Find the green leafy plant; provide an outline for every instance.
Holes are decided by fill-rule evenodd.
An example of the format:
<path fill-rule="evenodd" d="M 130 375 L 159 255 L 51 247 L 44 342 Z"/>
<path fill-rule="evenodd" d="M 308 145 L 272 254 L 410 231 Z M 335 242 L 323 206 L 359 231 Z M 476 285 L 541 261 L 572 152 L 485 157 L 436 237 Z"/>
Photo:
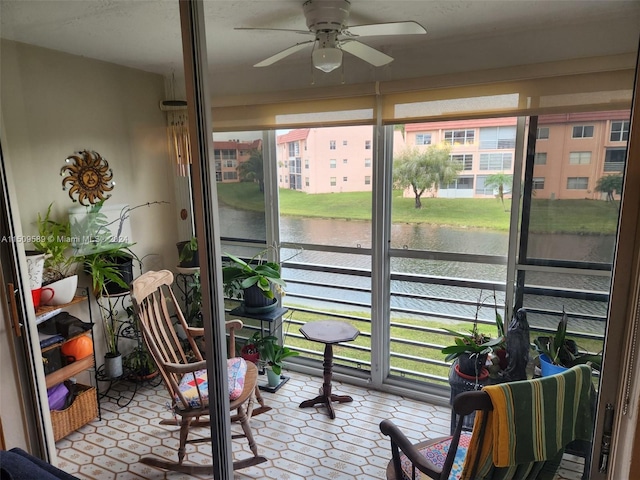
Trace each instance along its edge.
<path fill-rule="evenodd" d="M 282 294 L 286 285 L 285 281 L 281 277 L 281 267 L 279 263 L 264 260 L 263 257 L 265 253 L 264 250 L 256 255 L 247 262 L 231 254 L 225 253 L 232 263 L 222 268 L 225 295 L 231 298 L 241 298 L 242 291 L 255 285 L 259 288 L 264 296 L 270 299 L 274 298 L 274 290 Z"/>
<path fill-rule="evenodd" d="M 276 375 L 280 375 L 282 368 L 284 359 L 294 356 L 298 356 L 300 352 L 294 351 L 287 347 L 279 345 L 276 337 L 265 337 L 265 339 L 272 338 L 274 339 L 264 342 L 262 346 L 261 357 L 262 360 L 266 361 Z"/>
<path fill-rule="evenodd" d="M 483 292 L 481 291 L 476 305 L 476 309 L 473 326 L 468 333 L 463 333 L 448 329 L 443 329 L 454 335 L 454 344 L 445 347 L 440 351 L 446 355 L 445 360 L 450 362 L 464 354 L 468 354 L 472 356 L 488 354 L 496 349 L 504 348 L 505 342 L 505 331 L 502 317 L 498 311 L 495 290 L 493 294 L 496 326 L 498 331 L 498 336 L 493 339 L 488 335 L 478 330 L 478 316 L 483 304 L 487 297 L 483 298 Z"/>
<path fill-rule="evenodd" d="M 187 286 L 187 294 L 186 292 L 188 307 L 185 317 L 185 319 L 188 325 L 194 327 L 203 327 L 203 322 L 201 309 L 202 307 L 202 295 L 200 277 L 199 271 L 193 274 L 193 279 Z"/>
<path fill-rule="evenodd" d="M 198 245 L 196 237 L 192 237 L 182 248 L 179 255 L 179 259 L 180 263 L 185 262 L 192 262 L 194 255 L 198 250 Z"/>
<path fill-rule="evenodd" d="M 38 230 L 37 241 L 33 242 L 34 249 L 46 255 L 44 264 L 43 285 L 57 281 L 74 274 L 77 267 L 77 262 L 82 259 L 72 253 L 72 244 L 70 223 L 68 220 L 62 222 L 56 221 L 51 218 L 51 211 L 54 203 L 50 203 L 48 207 L 47 211 L 43 218 L 39 212 L 37 219 L 37 226 Z"/>
<path fill-rule="evenodd" d="M 568 317 L 563 307 L 563 313 L 561 319 L 558 324 L 554 335 L 546 337 L 542 336 L 534 339 L 534 346 L 539 354 L 544 354 L 553 364 L 568 368 L 580 364 L 590 364 L 595 369 L 600 370 L 602 362 L 602 354 L 580 353 L 579 348 L 574 340 L 567 338 Z"/>

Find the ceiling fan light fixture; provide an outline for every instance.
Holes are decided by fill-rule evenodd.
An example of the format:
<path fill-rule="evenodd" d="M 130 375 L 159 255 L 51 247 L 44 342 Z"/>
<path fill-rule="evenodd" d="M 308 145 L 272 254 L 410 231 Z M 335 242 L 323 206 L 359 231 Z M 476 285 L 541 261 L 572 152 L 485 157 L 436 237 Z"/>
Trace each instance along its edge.
<path fill-rule="evenodd" d="M 331 48 L 316 48 L 312 53 L 312 62 L 314 67 L 326 73 L 328 73 L 340 67 L 342 63 L 343 51 L 335 46 Z"/>

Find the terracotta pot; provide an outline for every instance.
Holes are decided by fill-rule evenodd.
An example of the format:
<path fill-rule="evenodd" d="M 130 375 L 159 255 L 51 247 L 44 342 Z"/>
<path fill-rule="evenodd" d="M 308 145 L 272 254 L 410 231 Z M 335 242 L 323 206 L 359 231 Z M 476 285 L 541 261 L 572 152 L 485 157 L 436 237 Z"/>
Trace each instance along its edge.
<path fill-rule="evenodd" d="M 257 364 L 259 360 L 259 352 L 254 344 L 249 344 L 242 347 L 241 352 L 241 357 L 247 361 L 254 362 L 252 363 Z"/>

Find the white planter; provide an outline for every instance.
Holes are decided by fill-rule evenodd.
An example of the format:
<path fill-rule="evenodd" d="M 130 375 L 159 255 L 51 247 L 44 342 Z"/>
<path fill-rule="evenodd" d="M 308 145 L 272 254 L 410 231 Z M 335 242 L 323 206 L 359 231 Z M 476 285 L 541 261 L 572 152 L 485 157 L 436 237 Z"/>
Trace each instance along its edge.
<path fill-rule="evenodd" d="M 45 305 L 61 305 L 66 304 L 72 301 L 76 292 L 78 281 L 78 275 L 74 275 L 52 283 L 42 288 L 41 295 L 41 303 Z"/>

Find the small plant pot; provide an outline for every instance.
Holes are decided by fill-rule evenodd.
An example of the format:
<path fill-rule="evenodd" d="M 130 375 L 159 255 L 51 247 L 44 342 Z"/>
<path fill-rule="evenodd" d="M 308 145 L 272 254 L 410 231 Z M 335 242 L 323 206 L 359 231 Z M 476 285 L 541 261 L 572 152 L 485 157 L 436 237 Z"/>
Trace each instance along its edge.
<path fill-rule="evenodd" d="M 198 251 L 197 249 L 193 252 L 191 260 L 184 260 L 179 262 L 179 267 L 184 268 L 192 268 L 199 267 L 199 260 Z M 183 250 L 190 242 L 188 241 L 176 242 L 176 246 L 178 250 L 179 259 L 182 254 Z"/>
<path fill-rule="evenodd" d="M 123 374 L 123 369 L 122 356 L 120 353 L 116 354 L 107 353 L 104 358 L 105 362 L 105 374 L 107 378 L 112 379 L 120 378 Z"/>
<path fill-rule="evenodd" d="M 468 376 L 473 377 L 478 377 L 481 375 L 487 359 L 487 354 L 473 354 L 473 355 L 465 353 L 458 357 L 458 368 L 461 373 Z"/>
<path fill-rule="evenodd" d="M 243 346 L 240 352 L 242 358 L 253 363 L 257 365 L 259 361 L 259 352 L 257 351 L 257 347 L 253 344 L 249 344 L 244 346 Z"/>
<path fill-rule="evenodd" d="M 268 384 L 269 387 L 277 387 L 280 382 L 280 375 L 279 375 L 274 372 L 273 372 L 272 368 L 268 367 L 266 370 L 267 374 Z"/>
<path fill-rule="evenodd" d="M 114 264 L 115 269 L 126 285 L 130 285 L 133 280 L 133 258 L 126 255 L 124 256 L 119 256 L 113 257 L 109 260 Z M 105 292 L 109 295 L 114 295 L 124 293 L 129 291 L 129 287 L 125 288 L 111 281 L 107 280 L 105 283 L 104 288 Z"/>
<path fill-rule="evenodd" d="M 540 361 L 541 375 L 543 377 L 554 375 L 562 372 L 566 370 L 566 367 L 561 366 L 553 364 L 550 358 L 546 354 L 541 354 L 539 357 Z"/>

